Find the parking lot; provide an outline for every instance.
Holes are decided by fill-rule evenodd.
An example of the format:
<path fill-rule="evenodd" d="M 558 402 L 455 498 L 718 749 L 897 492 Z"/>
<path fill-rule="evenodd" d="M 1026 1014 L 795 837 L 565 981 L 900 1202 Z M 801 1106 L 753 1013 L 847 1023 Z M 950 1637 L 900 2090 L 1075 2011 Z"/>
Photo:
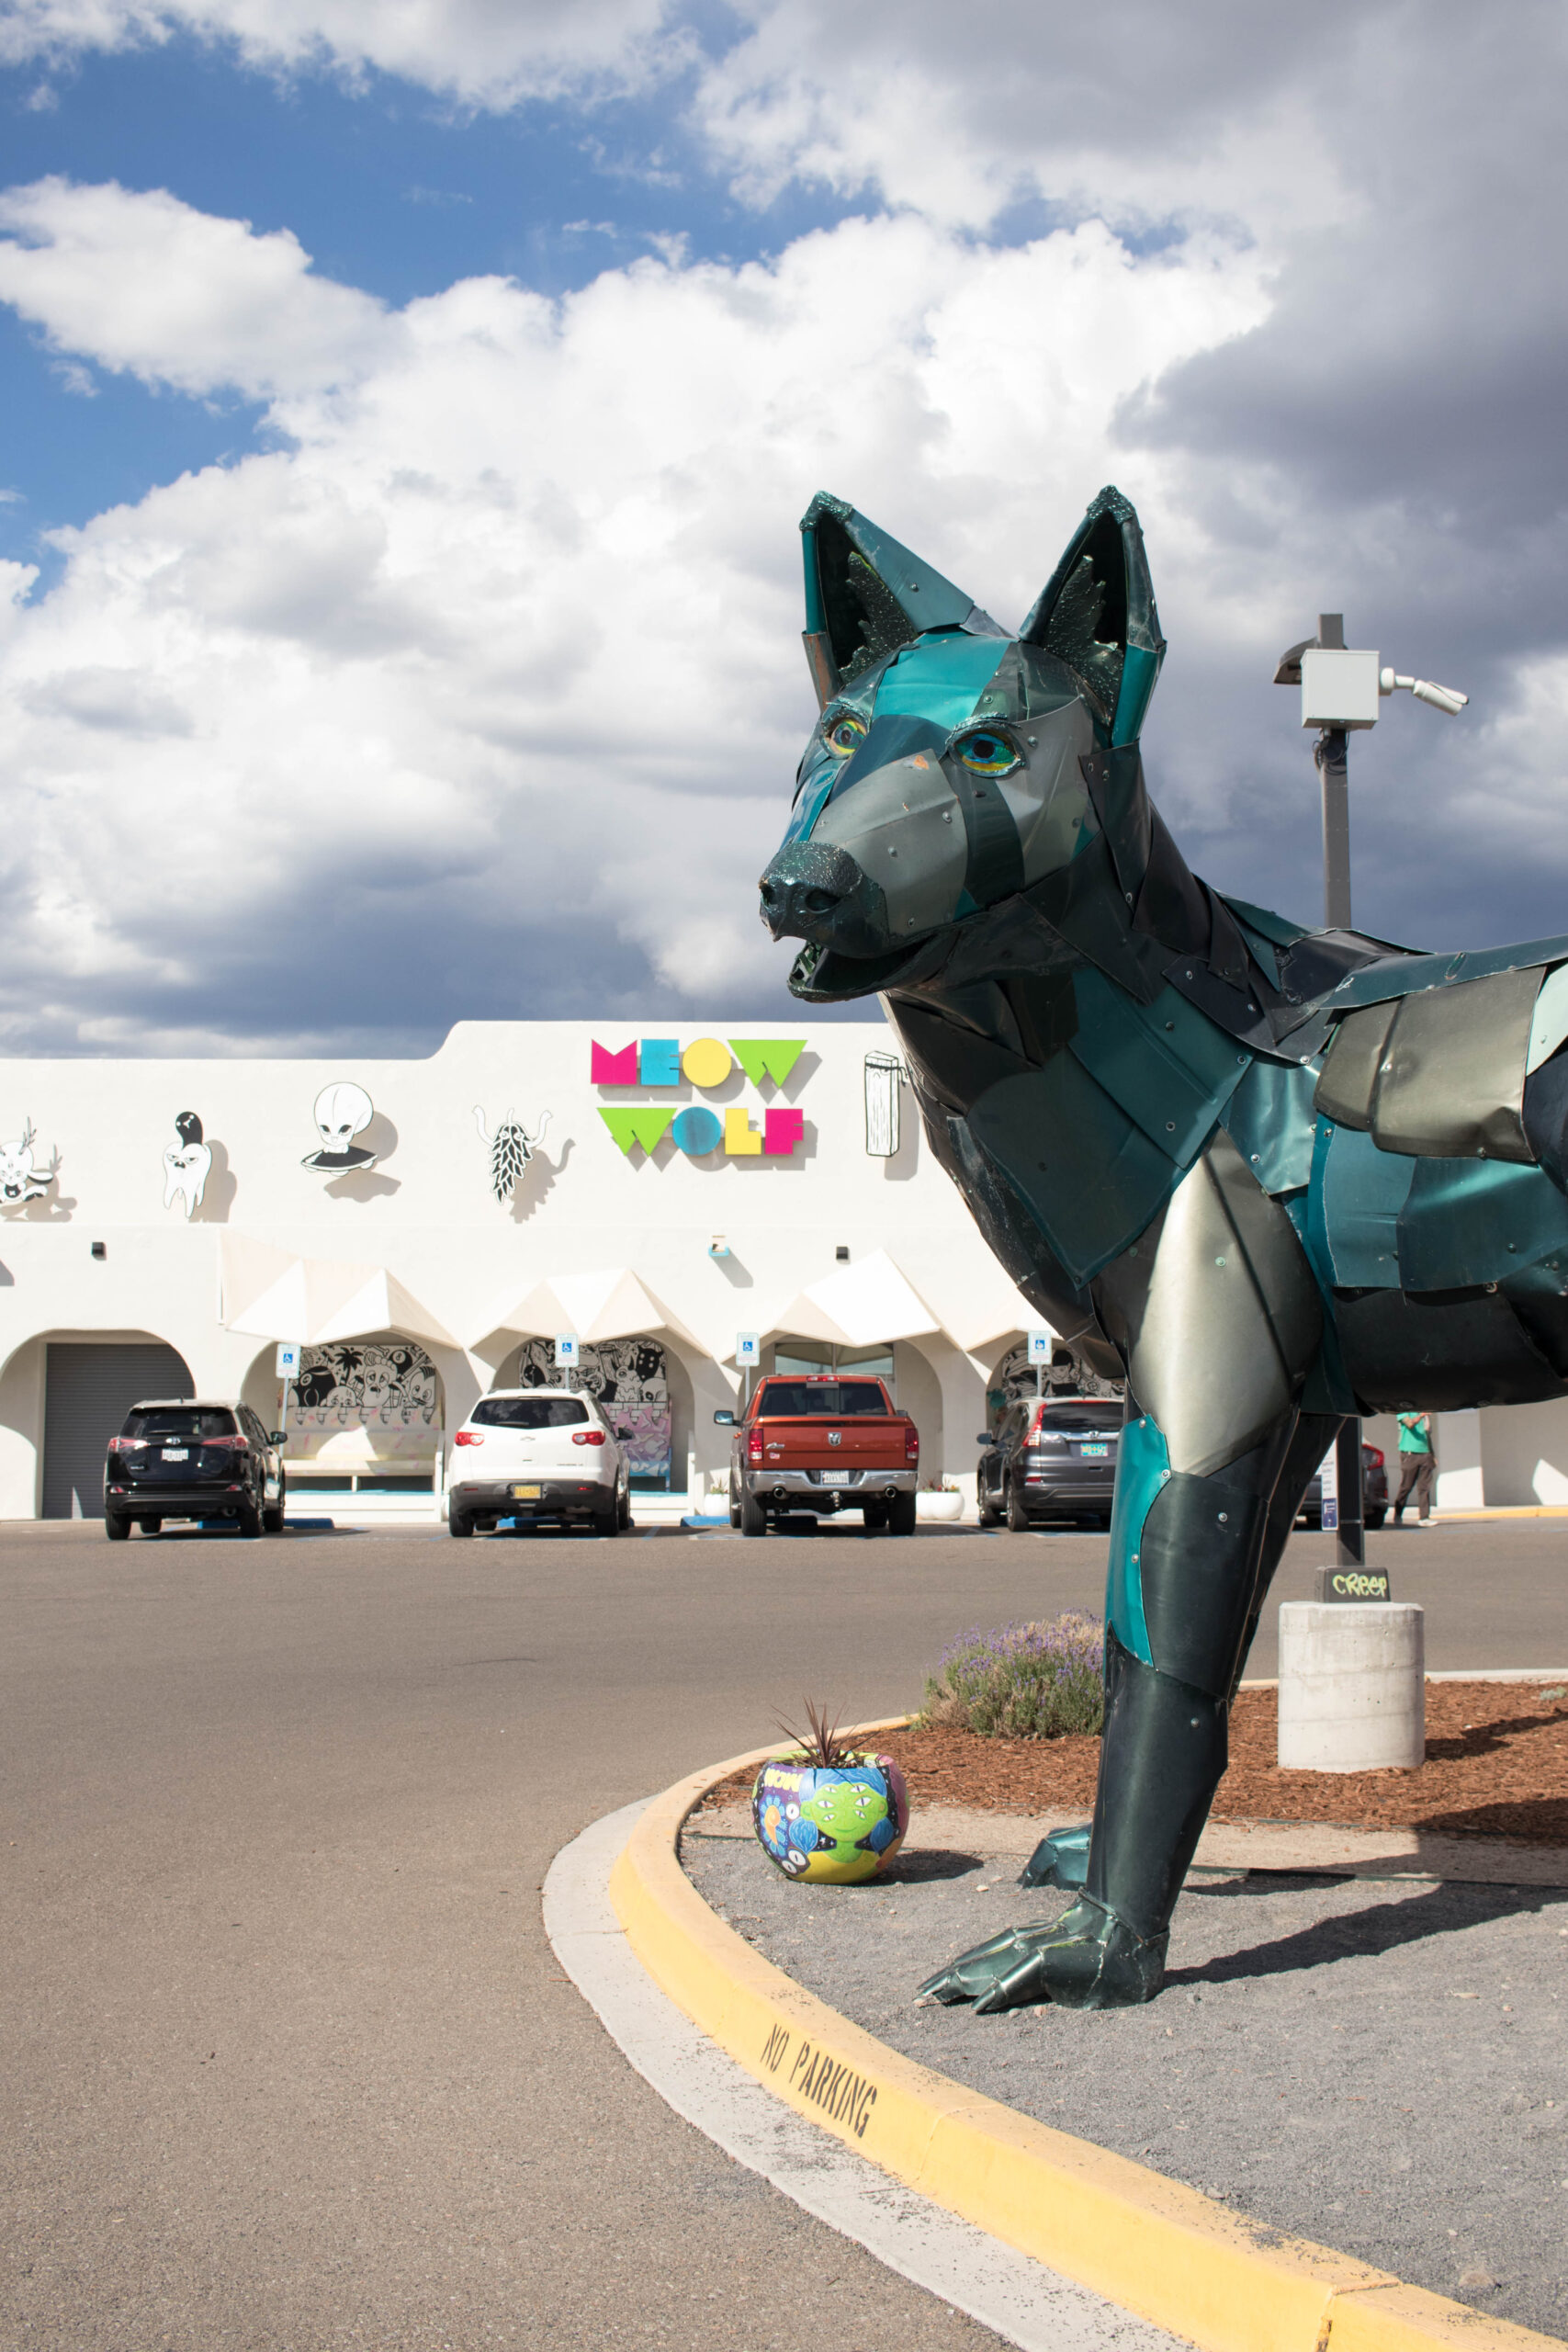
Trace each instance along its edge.
<path fill-rule="evenodd" d="M 22 1523 L 0 1530 L 0 1753 L 7 1798 L 5 1938 L 10 1994 L 0 2159 L 9 2226 L 0 2342 L 81 2352 L 211 2347 L 671 2345 L 813 2352 L 827 2335 L 868 2352 L 938 2352 L 990 2339 L 777 2199 L 671 2117 L 621 2059 L 560 1973 L 540 1931 L 537 1888 L 552 1853 L 588 1822 L 705 1762 L 764 1742 L 807 1694 L 867 1718 L 911 1707 L 942 1644 L 962 1628 L 1099 1603 L 1104 1537 L 940 1531 L 869 1542 L 850 1524 L 746 1544 L 724 1532 L 478 1538 L 300 1530 L 257 1543 L 185 1532 L 110 1547 L 93 1523 Z M 1544 1520 L 1374 1536 L 1398 1597 L 1425 1602 L 1432 1667 L 1568 1664 L 1568 1523 Z M 1307 1597 L 1323 1540 L 1298 1536 L 1279 1584 L 1283 1598 Z M 1272 1670 L 1272 1610 L 1252 1670 Z"/>

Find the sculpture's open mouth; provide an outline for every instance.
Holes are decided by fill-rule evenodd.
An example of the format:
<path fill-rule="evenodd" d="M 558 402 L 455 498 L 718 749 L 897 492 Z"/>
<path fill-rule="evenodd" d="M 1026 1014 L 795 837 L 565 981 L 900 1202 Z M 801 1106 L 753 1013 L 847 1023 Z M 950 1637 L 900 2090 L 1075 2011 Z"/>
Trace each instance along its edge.
<path fill-rule="evenodd" d="M 792 995 L 805 1002 L 845 1001 L 881 991 L 902 981 L 923 977 L 927 967 L 940 962 L 948 943 L 940 935 L 928 935 L 911 946 L 872 956 L 857 956 L 809 943 L 795 959 L 786 982 Z"/>

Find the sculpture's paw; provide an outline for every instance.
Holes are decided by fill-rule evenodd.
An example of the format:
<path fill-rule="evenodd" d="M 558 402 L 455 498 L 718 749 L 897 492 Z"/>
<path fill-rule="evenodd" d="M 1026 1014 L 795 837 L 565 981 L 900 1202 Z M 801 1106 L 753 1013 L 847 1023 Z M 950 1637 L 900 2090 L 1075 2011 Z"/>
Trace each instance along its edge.
<path fill-rule="evenodd" d="M 947 2004 L 973 2000 L 977 2015 L 1049 2001 L 1072 2007 L 1100 2008 L 1137 2005 L 1154 1998 L 1163 1984 L 1167 1936 L 1143 1940 L 1090 1899 L 1084 1896 L 1055 1922 L 1007 1930 L 965 1952 L 921 1985 L 919 1993 Z"/>
<path fill-rule="evenodd" d="M 1087 1876 L 1090 1826 L 1086 1824 L 1080 1826 L 1061 1828 L 1050 1834 L 1038 1844 L 1017 1881 L 1021 1888 L 1056 1887 L 1069 1892 L 1082 1888 Z"/>

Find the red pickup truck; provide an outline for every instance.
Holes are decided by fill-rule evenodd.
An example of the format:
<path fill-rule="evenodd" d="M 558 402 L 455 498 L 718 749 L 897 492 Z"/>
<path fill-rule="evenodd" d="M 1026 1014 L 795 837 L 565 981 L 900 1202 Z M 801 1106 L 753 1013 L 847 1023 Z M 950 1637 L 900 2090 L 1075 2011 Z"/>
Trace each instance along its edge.
<path fill-rule="evenodd" d="M 908 1535 L 915 1530 L 919 1442 L 911 1416 L 897 1409 L 879 1377 L 849 1375 L 770 1376 L 761 1381 L 739 1425 L 729 1412 L 716 1413 L 716 1422 L 735 1425 L 730 1476 L 730 1521 L 746 1536 L 762 1536 L 770 1520 L 802 1510 L 820 1515 L 858 1510 L 868 1532 L 886 1526 L 893 1534 Z"/>

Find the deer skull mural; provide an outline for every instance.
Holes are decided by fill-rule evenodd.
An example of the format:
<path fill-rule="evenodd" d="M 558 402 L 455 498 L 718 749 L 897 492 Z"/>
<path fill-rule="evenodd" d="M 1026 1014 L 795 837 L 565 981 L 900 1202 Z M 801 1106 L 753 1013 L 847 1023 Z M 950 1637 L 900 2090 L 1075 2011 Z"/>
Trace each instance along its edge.
<path fill-rule="evenodd" d="M 547 1110 L 542 1114 L 538 1129 L 531 1135 L 521 1125 L 511 1107 L 492 1136 L 487 1132 L 485 1114 L 481 1106 L 474 1106 L 474 1114 L 480 1136 L 490 1153 L 490 1183 L 496 1201 L 503 1205 L 525 1179 L 529 1163 L 553 1114 Z"/>
<path fill-rule="evenodd" d="M 761 880 L 761 911 L 774 936 L 803 941 L 788 985 L 807 1003 L 881 995 L 935 1155 L 960 1189 L 987 1242 L 1035 1311 L 1097 1373 L 1126 1383 L 1106 1606 L 1104 1730 L 1083 1894 L 1059 1920 L 1014 1928 L 955 1959 L 921 1989 L 989 2012 L 1043 2000 L 1089 2009 L 1147 2001 L 1162 1987 L 1169 1921 L 1227 1758 L 1228 1715 L 1273 1575 L 1310 1478 L 1348 1417 L 1386 1410 L 1444 1410 L 1568 1396 L 1568 936 L 1478 952 L 1420 954 L 1348 931 L 1317 930 L 1216 891 L 1191 872 L 1147 793 L 1138 738 L 1165 651 L 1141 530 L 1132 505 L 1111 487 L 1100 492 L 1016 635 L 841 500 L 818 496 L 806 516 L 807 648 L 822 709 L 800 765 L 789 829 Z M 1025 1883 L 1046 1883 L 1048 1839 Z"/>
<path fill-rule="evenodd" d="M 60 1164 L 60 1154 L 56 1148 L 46 1169 L 35 1166 L 34 1147 L 37 1136 L 29 1120 L 17 1142 L 0 1144 L 0 1207 L 10 1210 L 44 1196 L 54 1182 Z"/>
<path fill-rule="evenodd" d="M 163 1157 L 164 1171 L 164 1205 L 168 1208 L 180 1200 L 187 1222 L 201 1204 L 212 1160 L 212 1150 L 204 1141 L 202 1121 L 194 1112 L 186 1111 L 179 1114 L 175 1121 L 177 1141 L 164 1150 Z"/>
<path fill-rule="evenodd" d="M 314 1115 L 321 1147 L 302 1160 L 305 1167 L 334 1173 L 373 1168 L 379 1155 L 376 1150 L 356 1146 L 354 1140 L 369 1124 L 374 1115 L 374 1105 L 367 1092 L 355 1081 L 336 1081 L 323 1088 L 315 1100 Z"/>

